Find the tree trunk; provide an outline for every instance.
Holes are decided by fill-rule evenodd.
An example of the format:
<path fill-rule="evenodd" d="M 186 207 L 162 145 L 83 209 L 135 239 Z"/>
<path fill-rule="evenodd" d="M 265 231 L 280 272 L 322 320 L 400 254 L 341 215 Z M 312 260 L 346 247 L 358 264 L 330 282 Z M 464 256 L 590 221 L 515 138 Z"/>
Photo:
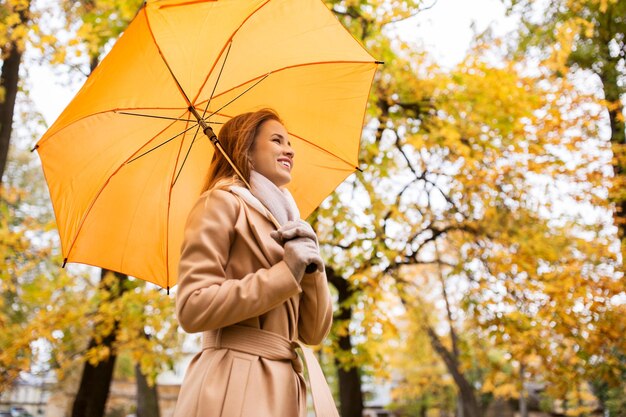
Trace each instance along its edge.
<path fill-rule="evenodd" d="M 104 416 L 105 408 L 109 392 L 116 360 L 116 355 L 113 347 L 116 337 L 118 325 L 116 322 L 110 334 L 106 335 L 99 344 L 93 337 L 90 341 L 89 348 L 97 346 L 105 346 L 109 348 L 110 356 L 105 360 L 100 362 L 95 366 L 87 362 L 85 363 L 78 391 L 74 401 L 71 417 L 100 417 Z M 115 293 L 111 287 L 106 287 L 106 290 L 111 291 L 111 298 L 119 297 L 125 289 L 126 276 L 115 272 L 115 276 L 119 279 L 117 283 L 119 290 Z M 109 271 L 102 269 L 101 274 L 101 285 L 105 287 L 104 278 Z"/>
<path fill-rule="evenodd" d="M 609 200 L 615 204 L 614 215 L 614 222 L 618 229 L 618 234 L 621 244 L 622 259 L 626 259 L 626 196 L 624 193 L 624 187 L 626 184 L 626 131 L 623 116 L 624 107 L 620 98 L 620 88 L 618 84 L 618 70 L 616 61 L 605 58 L 605 65 L 601 74 L 599 74 L 602 81 L 605 98 L 609 105 L 607 108 L 609 116 L 611 131 L 611 141 L 613 156 L 614 185 L 609 192 Z"/>
<path fill-rule="evenodd" d="M 461 372 L 459 366 L 459 359 L 460 355 L 458 345 L 458 339 L 455 328 L 451 306 L 447 292 L 445 279 L 441 267 L 441 258 L 438 248 L 437 241 L 435 241 L 435 249 L 438 262 L 438 275 L 440 283 L 442 287 L 442 295 L 444 299 L 446 308 L 446 314 L 450 331 L 450 337 L 452 348 L 451 352 L 443 346 L 439 338 L 431 327 L 426 324 L 424 326 L 431 340 L 431 343 L 437 352 L 442 358 L 448 367 L 449 372 L 452 374 L 459 390 L 458 396 L 457 417 L 478 417 L 480 414 L 478 405 L 476 401 L 473 388 Z"/>
<path fill-rule="evenodd" d="M 11 42 L 7 49 L 2 48 L 3 55 L 8 52 L 8 54 L 3 62 L 0 78 L 0 87 L 4 92 L 4 100 L 0 101 L 0 185 L 2 185 L 2 177 L 4 173 L 8 156 L 12 131 L 12 126 L 19 80 L 19 71 L 21 63 L 22 52 L 18 47 L 15 42 Z M 20 20 L 20 25 L 27 24 L 30 1 L 28 1 L 24 9 L 19 12 Z"/>
<path fill-rule="evenodd" d="M 141 371 L 139 364 L 135 364 L 135 372 L 137 387 L 137 417 L 160 417 L 160 412 L 158 400 L 158 395 L 156 383 L 150 386 L 146 377 Z"/>
<path fill-rule="evenodd" d="M 613 172 L 615 175 L 614 184 L 609 191 L 609 200 L 615 205 L 615 209 L 613 213 L 613 218 L 618 231 L 618 235 L 621 243 L 622 259 L 626 259 L 626 195 L 624 195 L 624 185 L 626 185 L 626 143 L 624 122 L 621 117 L 624 111 L 624 107 L 621 103 L 618 90 L 616 69 L 613 71 L 607 71 L 602 78 L 606 100 L 612 104 L 608 109 L 611 126 L 611 147 L 613 151 Z"/>
<path fill-rule="evenodd" d="M 99 63 L 99 57 L 97 56 L 92 56 L 90 59 L 90 74 L 93 72 L 98 65 Z"/>
<path fill-rule="evenodd" d="M 17 92 L 18 90 L 19 70 L 22 54 L 13 43 L 10 53 L 3 63 L 2 68 L 2 74 L 0 80 L 0 84 L 5 93 L 4 101 L 0 105 L 0 184 L 2 184 L 2 177 L 4 173 L 7 161 L 12 131 L 12 122 L 13 118 Z"/>
<path fill-rule="evenodd" d="M 452 376 L 458 389 L 462 412 L 463 417 L 481 417 L 480 409 L 474 393 L 474 389 L 470 382 L 465 377 L 461 371 L 457 360 L 442 343 L 439 337 L 431 327 L 425 324 L 425 328 L 431 341 L 432 347 L 442 359 L 446 365 L 448 371 Z"/>
<path fill-rule="evenodd" d="M 113 352 L 106 360 L 100 362 L 94 366 L 89 363 L 85 363 L 79 389 L 73 404 L 72 413 L 72 417 L 103 417 L 116 359 L 116 355 Z M 111 347 L 115 338 L 114 332 L 102 340 L 102 345 Z M 89 344 L 89 348 L 97 346 L 97 343 L 92 339 Z"/>
<path fill-rule="evenodd" d="M 427 314 L 423 312 L 423 318 L 421 326 L 428 336 L 433 349 L 443 361 L 452 377 L 458 390 L 457 417 L 482 417 L 481 409 L 476 399 L 474 388 L 462 372 L 459 363 L 459 356 L 458 349 L 454 349 L 451 353 L 443 344 L 439 337 L 429 323 Z M 449 303 L 447 303 L 448 316 L 451 330 L 451 336 L 455 334 Z M 405 306 L 409 303 L 401 294 L 401 301 Z M 447 294 L 444 287 L 443 295 L 447 298 Z M 418 296 L 418 303 L 423 306 L 423 304 Z M 457 337 L 454 337 L 455 342 Z"/>
<path fill-rule="evenodd" d="M 361 381 L 359 370 L 356 366 L 346 369 L 336 360 L 338 371 L 340 407 L 340 415 L 343 417 L 362 417 L 363 413 L 363 397 Z M 327 274 L 329 281 L 338 290 L 338 302 L 341 307 L 335 314 L 335 321 L 351 321 L 352 308 L 344 306 L 346 301 L 353 295 L 353 291 L 349 286 L 346 280 L 335 274 L 333 268 L 327 268 Z M 341 350 L 350 353 L 352 349 L 352 346 L 349 334 L 340 337 L 338 343 Z"/>
<path fill-rule="evenodd" d="M 520 365 L 519 375 L 520 381 L 520 392 L 519 403 L 520 417 L 528 417 L 528 408 L 527 404 L 524 373 L 525 371 L 525 366 L 523 362 Z"/>

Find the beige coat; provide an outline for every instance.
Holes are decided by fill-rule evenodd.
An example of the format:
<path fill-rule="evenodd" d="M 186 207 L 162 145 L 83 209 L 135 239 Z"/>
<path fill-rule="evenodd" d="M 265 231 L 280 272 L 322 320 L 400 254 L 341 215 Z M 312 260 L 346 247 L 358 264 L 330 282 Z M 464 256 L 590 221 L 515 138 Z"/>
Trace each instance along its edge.
<path fill-rule="evenodd" d="M 217 329 L 237 325 L 261 329 L 277 334 L 290 341 L 298 340 L 313 345 L 321 343 L 329 331 L 332 320 L 332 305 L 325 273 L 306 274 L 299 285 L 283 259 L 283 249 L 269 235 L 276 228 L 266 217 L 229 191 L 217 189 L 204 192 L 190 213 L 186 229 L 179 269 L 179 286 L 177 294 L 177 312 L 179 321 L 184 330 L 191 333 L 204 332 L 204 349 L 194 357 L 188 369 L 177 402 L 175 417 L 301 417 L 306 415 L 306 390 L 300 369 L 287 360 L 273 360 L 232 349 L 216 348 L 205 340 L 217 338 Z"/>

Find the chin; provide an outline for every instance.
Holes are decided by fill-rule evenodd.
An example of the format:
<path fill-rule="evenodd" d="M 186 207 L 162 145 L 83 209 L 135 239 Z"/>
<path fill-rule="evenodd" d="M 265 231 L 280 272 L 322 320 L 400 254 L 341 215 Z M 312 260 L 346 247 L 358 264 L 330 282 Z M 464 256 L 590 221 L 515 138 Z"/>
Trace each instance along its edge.
<path fill-rule="evenodd" d="M 280 177 L 275 179 L 277 180 L 273 182 L 279 187 L 284 187 L 288 185 L 291 181 L 291 176 L 286 177 L 282 176 Z"/>

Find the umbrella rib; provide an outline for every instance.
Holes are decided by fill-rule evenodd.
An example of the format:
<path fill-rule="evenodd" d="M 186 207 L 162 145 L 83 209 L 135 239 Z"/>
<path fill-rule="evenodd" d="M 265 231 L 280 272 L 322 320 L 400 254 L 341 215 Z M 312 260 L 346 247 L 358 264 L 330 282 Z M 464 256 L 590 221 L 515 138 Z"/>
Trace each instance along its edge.
<path fill-rule="evenodd" d="M 244 91 L 234 98 L 221 107 L 210 114 L 207 118 L 207 119 L 211 117 L 232 103 L 245 94 L 253 88 L 257 86 L 260 82 L 264 81 L 271 73 L 268 73 Z"/>
<path fill-rule="evenodd" d="M 116 168 L 102 185 L 98 191 L 93 199 L 92 199 L 81 220 L 67 252 L 67 256 L 65 258 L 66 262 L 69 258 L 74 245 L 75 244 L 85 222 L 96 202 L 104 190 L 108 185 L 112 177 L 114 177 L 124 166 L 128 164 L 130 160 L 135 160 L 134 155 L 135 157 L 136 151 L 135 154 L 130 155 L 127 160 L 123 162 Z M 159 135 L 164 132 L 175 123 L 172 122 L 155 135 L 148 141 L 141 147 L 143 147 L 149 143 Z M 194 126 L 193 126 L 187 130 L 191 130 Z"/>
<path fill-rule="evenodd" d="M 165 57 L 158 43 L 155 38 L 148 16 L 147 12 L 147 8 L 143 8 L 144 11 L 146 22 L 147 27 L 154 45 L 162 59 L 165 65 L 177 86 L 179 90 L 186 102 L 188 107 L 192 106 L 192 104 L 184 90 L 179 82 L 170 66 Z"/>
<path fill-rule="evenodd" d="M 65 125 L 61 127 L 48 136 L 46 136 L 39 140 L 36 144 L 37 148 L 41 146 L 51 138 L 60 132 L 78 122 L 91 117 L 104 114 L 113 112 L 117 114 L 122 112 L 119 110 L 181 110 L 180 107 L 135 107 L 133 108 L 116 108 L 103 110 L 85 115 L 78 118 L 69 122 Z M 217 124 L 219 122 L 213 122 Z M 175 118 L 169 119 L 174 120 Z"/>
<path fill-rule="evenodd" d="M 203 120 L 204 119 L 209 107 L 211 100 L 216 89 L 222 74 L 226 62 L 232 46 L 232 40 L 228 43 L 228 48 L 218 75 L 217 79 L 215 83 L 212 91 L 210 95 L 202 115 Z M 202 89 L 201 87 L 200 92 Z M 205 82 L 206 84 L 206 79 Z"/>
<path fill-rule="evenodd" d="M 300 136 L 294 134 L 290 132 L 287 132 L 292 136 L 297 138 L 306 143 L 323 152 L 330 155 L 351 167 L 351 169 L 352 169 L 360 170 L 361 169 L 343 158 L 328 150 L 318 145 L 313 142 L 306 139 Z"/>
<path fill-rule="evenodd" d="M 176 175 L 172 183 L 171 184 L 171 189 L 175 185 L 178 179 L 187 160 L 192 148 L 194 144 L 200 129 L 200 125 L 198 123 L 196 126 L 196 131 L 189 147 L 186 154 Z M 182 141 L 181 143 L 181 148 L 182 146 Z"/>
<path fill-rule="evenodd" d="M 121 111 L 117 111 L 113 111 L 118 114 L 135 116 L 160 119 L 178 121 L 191 122 L 195 122 L 195 120 L 170 117 L 153 115 L 146 114 L 136 113 Z"/>
<path fill-rule="evenodd" d="M 168 143 L 187 132 L 193 129 L 193 128 L 197 126 L 195 125 L 191 127 L 186 129 L 179 133 L 156 146 L 137 156 L 126 162 L 124 164 L 128 164 L 142 157 Z"/>
<path fill-rule="evenodd" d="M 193 122 L 198 122 L 194 119 L 187 119 L 161 116 L 137 113 L 127 112 L 123 111 L 119 111 L 119 109 L 112 109 L 110 110 L 106 110 L 101 112 L 88 115 L 82 118 L 75 121 L 76 122 L 95 115 L 98 114 L 103 114 L 111 112 L 118 114 L 161 119 L 174 121 Z M 149 150 L 127 162 L 128 163 L 132 162 L 149 153 L 155 150 L 190 130 L 194 128 L 192 127 L 181 132 L 162 143 Z M 206 123 L 213 124 L 223 124 L 223 122 L 218 122 L 205 120 Z M 66 126 L 55 133 L 55 135 L 65 128 Z M 42 143 L 40 142 L 35 146 L 40 147 Z M 172 110 L 176 110 L 178 108 L 171 108 Z M 139 109 L 145 109 L 143 108 L 136 108 Z M 167 127 L 168 129 L 172 124 Z M 161 109 L 159 108 L 153 108 L 156 109 Z"/>
<path fill-rule="evenodd" d="M 266 78 L 267 76 L 291 69 L 296 68 L 315 65 L 334 64 L 381 64 L 381 61 L 321 61 L 319 62 L 315 62 L 299 64 L 288 66 L 282 68 L 276 69 L 264 75 L 259 75 L 249 79 L 241 83 L 240 84 L 222 92 L 211 98 L 219 97 L 226 94 L 260 78 Z M 197 103 L 199 104 L 205 103 L 203 102 Z M 246 93 L 249 89 L 245 91 Z M 240 96 L 236 97 L 239 98 Z"/>
<path fill-rule="evenodd" d="M 209 118 L 223 109 L 249 91 L 270 75 L 273 74 L 290 69 L 314 65 L 333 64 L 354 63 L 373 64 L 377 65 L 382 62 L 376 61 L 324 61 L 322 62 L 315 62 L 288 66 L 275 70 L 270 73 L 260 76 L 251 79 L 219 94 L 214 97 L 219 97 L 257 79 L 255 83 L 244 91 L 228 102 L 220 108 L 208 116 Z M 316 148 L 336 158 L 350 166 L 352 168 L 359 170 L 361 169 L 343 158 L 317 145 L 316 144 L 290 132 L 291 135 L 298 138 Z"/>
<path fill-rule="evenodd" d="M 214 2 L 218 0 L 189 0 L 189 1 L 173 4 L 168 4 L 159 6 L 159 9 L 171 8 L 172 7 L 186 6 L 199 3 Z"/>
<path fill-rule="evenodd" d="M 195 119 L 187 119 L 171 117 L 153 115 L 137 113 L 126 112 L 114 110 L 112 111 L 117 114 L 136 116 L 142 117 L 153 118 L 168 120 L 188 122 L 192 122 L 196 123 L 198 121 Z M 207 119 L 204 121 L 209 124 L 222 124 L 225 122 L 220 122 L 210 121 Z"/>
<path fill-rule="evenodd" d="M 227 44 L 231 44 L 234 37 L 241 28 L 251 17 L 268 4 L 271 0 L 267 0 L 248 15 L 241 23 L 233 32 L 228 39 L 222 48 L 219 55 L 208 72 L 194 99 L 194 103 L 196 99 L 197 100 L 208 80 L 218 62 L 219 58 L 222 54 L 227 45 Z"/>
<path fill-rule="evenodd" d="M 173 181 L 170 181 L 170 186 L 168 190 L 167 209 L 166 219 L 167 219 L 165 234 L 166 234 L 165 245 L 165 258 L 166 280 L 167 293 L 169 294 L 170 284 L 169 251 L 170 213 L 173 187 L 182 171 L 182 167 L 186 161 L 198 133 L 200 127 L 199 122 L 196 126 L 196 132 L 179 171 L 176 175 Z M 172 177 L 176 172 L 176 167 L 178 164 L 182 148 L 184 144 L 184 137 L 180 144 L 172 173 Z"/>

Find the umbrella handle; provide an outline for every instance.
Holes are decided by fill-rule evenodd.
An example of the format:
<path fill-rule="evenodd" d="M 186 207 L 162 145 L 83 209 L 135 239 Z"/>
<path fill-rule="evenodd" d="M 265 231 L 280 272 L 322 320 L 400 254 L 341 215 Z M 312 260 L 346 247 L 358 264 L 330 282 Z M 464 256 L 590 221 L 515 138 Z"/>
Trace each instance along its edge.
<path fill-rule="evenodd" d="M 317 265 L 316 265 L 312 263 L 306 266 L 305 273 L 308 274 L 315 272 L 317 269 Z"/>

